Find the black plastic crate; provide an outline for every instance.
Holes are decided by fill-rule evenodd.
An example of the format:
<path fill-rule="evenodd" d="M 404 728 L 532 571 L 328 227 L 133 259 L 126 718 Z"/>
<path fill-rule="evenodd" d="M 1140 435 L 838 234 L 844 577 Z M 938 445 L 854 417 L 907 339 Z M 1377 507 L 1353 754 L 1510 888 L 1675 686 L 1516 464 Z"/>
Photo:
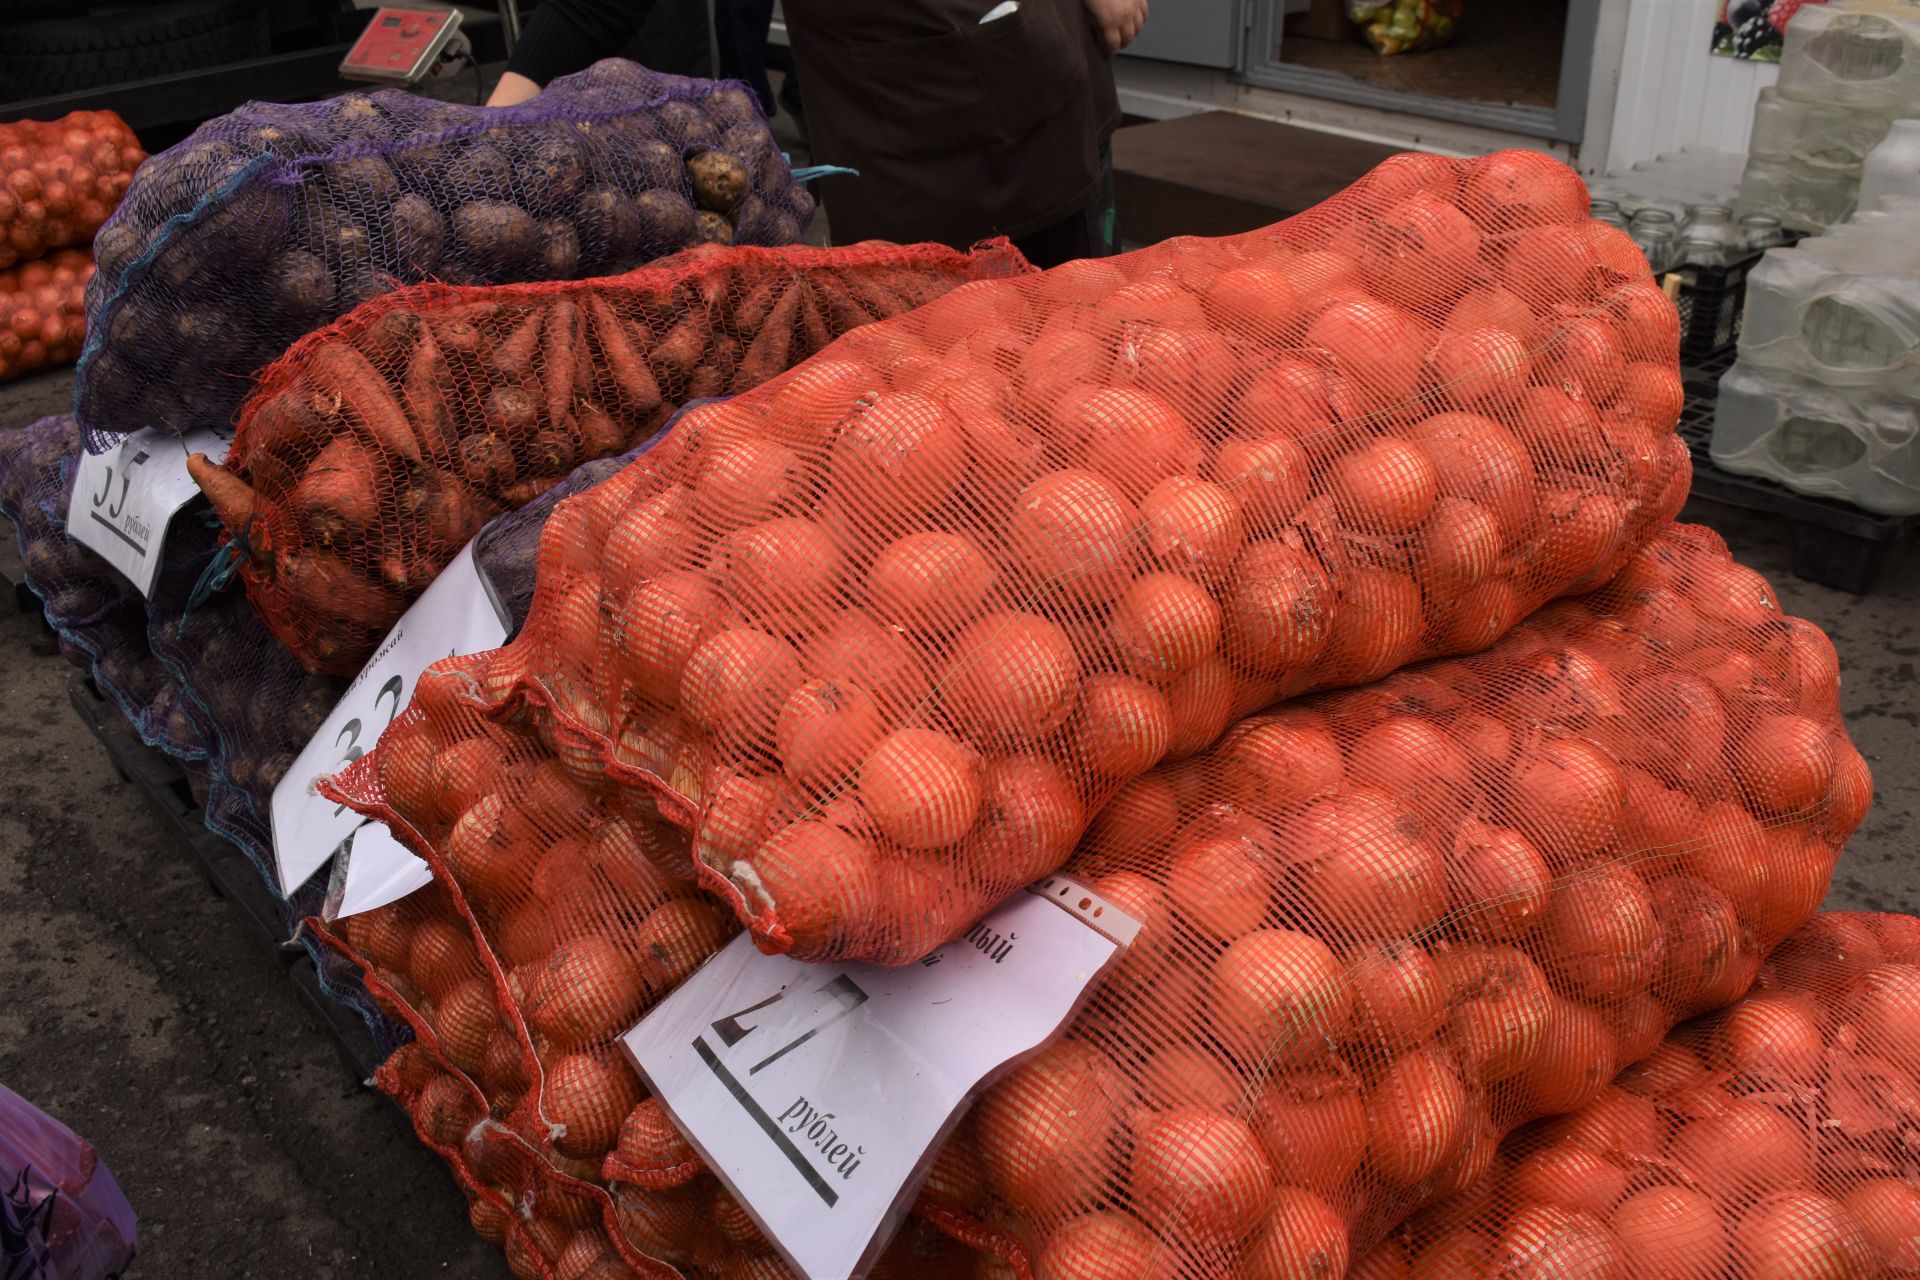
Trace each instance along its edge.
<path fill-rule="evenodd" d="M 1704 367 L 1683 367 L 1686 398 L 1679 429 L 1693 459 L 1692 496 L 1779 516 L 1793 525 L 1793 573 L 1803 580 L 1860 595 L 1868 594 L 1896 544 L 1920 527 L 1920 516 L 1892 516 L 1873 513 L 1844 502 L 1802 494 L 1769 479 L 1725 473 L 1712 462 L 1710 451 L 1718 377 L 1733 360 L 1729 352 Z"/>
<path fill-rule="evenodd" d="M 1740 335 L 1747 277 L 1762 255 L 1756 254 L 1724 268 L 1690 265 L 1669 272 L 1665 278 L 1681 319 L 1681 355 L 1683 362 L 1700 364 L 1733 349 Z"/>
<path fill-rule="evenodd" d="M 1674 300 L 1681 320 L 1681 357 L 1684 364 L 1703 365 L 1723 356 L 1729 359 L 1741 333 L 1747 278 L 1764 253 L 1757 251 L 1725 267 L 1686 265 L 1665 273 L 1663 283 Z M 1796 243 L 1802 236 L 1796 232 L 1790 232 L 1782 247 Z"/>

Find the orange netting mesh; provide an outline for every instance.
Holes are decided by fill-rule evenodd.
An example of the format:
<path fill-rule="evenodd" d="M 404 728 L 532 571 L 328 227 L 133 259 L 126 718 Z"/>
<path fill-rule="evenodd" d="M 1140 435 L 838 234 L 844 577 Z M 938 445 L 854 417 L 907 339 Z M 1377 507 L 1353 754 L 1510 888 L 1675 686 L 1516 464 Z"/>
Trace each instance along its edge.
<path fill-rule="evenodd" d="M 965 282 L 1027 273 L 1025 260 L 1003 239 L 964 254 L 939 246 L 862 245 L 850 249 L 699 247 L 614 278 L 480 287 L 414 286 L 383 295 L 301 340 L 265 372 L 245 407 L 226 467 L 195 463 L 195 474 L 241 551 L 246 588 L 269 627 L 312 671 L 354 675 L 406 607 L 488 519 L 553 487 L 581 461 L 621 453 L 656 432 L 684 402 L 740 392 L 786 370 L 857 326 L 905 312 Z"/>
<path fill-rule="evenodd" d="M 1468 162 L 1401 155 L 1326 204 L 1266 230 L 1224 240 L 1182 239 L 1120 257 L 968 286 L 912 314 L 867 328 L 754 393 L 693 411 L 646 457 L 552 517 L 542 543 L 538 595 L 519 639 L 472 669 L 502 719 L 529 713 L 562 753 L 655 794 L 666 817 L 691 829 L 701 881 L 729 899 L 763 945 L 809 957 L 909 963 L 1061 860 L 1106 797 L 1148 767 L 1202 750 L 1238 718 L 1295 694 L 1374 680 L 1421 657 L 1481 650 L 1542 602 L 1604 581 L 1683 504 L 1691 471 L 1673 428 L 1680 403 L 1675 312 L 1624 235 L 1586 218 L 1576 175 L 1545 156 L 1514 151 Z"/>
<path fill-rule="evenodd" d="M 1920 1273 L 1920 920 L 1905 916 L 1829 913 L 1814 917 L 1765 964 L 1752 994 L 1727 1009 L 1682 1027 L 1578 1111 L 1510 1134 L 1489 1168 L 1457 1195 L 1424 1211 L 1359 1261 L 1350 1274 L 1366 1280 L 1476 1276 L 1580 1280 L 1873 1280 Z M 1290 1230 L 1312 1231 L 1312 1219 L 1295 1209 Z"/>
<path fill-rule="evenodd" d="M 57 120 L 0 122 L 0 271 L 71 246 L 86 246 L 119 203 L 135 169 L 147 156 L 132 131 L 114 111 L 99 110 L 71 112 Z"/>
<path fill-rule="evenodd" d="M 1780 613 L 1763 578 L 1735 564 L 1710 530 L 1680 525 L 1634 555 L 1606 589 L 1543 609 L 1484 654 L 1429 663 L 1362 689 L 1323 694 L 1241 723 L 1215 747 L 1132 781 L 1095 820 L 1065 867 L 1143 919 L 1143 934 L 1064 1037 L 989 1090 L 940 1156 L 917 1207 L 922 1216 L 1026 1272 L 1065 1277 L 1107 1261 L 1131 1274 L 1314 1275 L 1316 1251 L 1296 1251 L 1295 1215 L 1335 1227 L 1340 1249 L 1367 1246 L 1418 1207 L 1473 1183 L 1513 1125 L 1580 1106 L 1681 1019 L 1740 997 L 1771 949 L 1821 901 L 1839 847 L 1867 809 L 1872 782 L 1838 720 L 1838 662 L 1818 628 Z M 684 1266 L 715 1185 L 616 1056 L 615 1041 L 737 930 L 688 880 L 687 836 L 652 811 L 652 792 L 610 780 L 592 748 L 551 749 L 528 725 L 490 717 L 485 662 L 459 658 L 429 669 L 414 703 L 344 779 L 344 791 L 430 861 L 446 915 L 428 926 L 415 899 L 346 923 L 341 944 L 368 966 L 370 991 L 399 992 L 423 1045 L 474 1082 L 503 1126 L 560 1162 L 601 1160 L 636 1253 Z M 1074 838 L 1065 791 L 1028 778 L 997 802 L 1010 844 Z M 858 833 L 817 817 L 799 827 L 829 852 L 855 844 Z M 938 894 L 942 881 L 915 866 L 921 893 Z"/>
<path fill-rule="evenodd" d="M 66 249 L 0 272 L 0 382 L 44 368 L 70 362 L 78 356 L 85 337 L 84 291 L 96 268 L 91 254 L 83 249 Z"/>

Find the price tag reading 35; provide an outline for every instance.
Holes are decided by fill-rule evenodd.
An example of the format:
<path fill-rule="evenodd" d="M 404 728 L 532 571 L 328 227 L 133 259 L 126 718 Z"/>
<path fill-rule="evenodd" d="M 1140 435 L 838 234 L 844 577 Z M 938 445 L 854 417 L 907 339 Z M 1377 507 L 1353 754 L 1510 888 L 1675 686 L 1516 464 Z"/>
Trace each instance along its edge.
<path fill-rule="evenodd" d="M 231 442 L 231 434 L 203 428 L 183 437 L 148 427 L 127 436 L 102 455 L 82 452 L 77 461 L 74 487 L 67 513 L 67 530 L 73 541 L 97 553 L 132 582 L 144 597 L 150 598 L 162 562 L 166 532 L 174 515 L 200 492 L 186 470 L 187 454 L 200 451 L 216 458 L 224 456 Z"/>
<path fill-rule="evenodd" d="M 305 882 L 367 819 L 317 793 L 313 784 L 364 756 L 411 699 L 418 677 L 429 665 L 447 657 L 481 652 L 502 645 L 508 633 L 507 623 L 476 567 L 471 542 L 400 618 L 274 791 L 270 805 L 276 862 L 282 891 L 288 893 Z"/>
<path fill-rule="evenodd" d="M 800 1275 L 812 1280 L 844 1280 L 869 1268 L 924 1177 L 923 1163 L 990 1074 L 1042 1045 L 1066 1022 L 1091 984 L 1134 938 L 1139 923 L 1099 895 L 1065 876 L 1054 876 L 1005 902 L 966 934 L 915 965 L 894 969 L 852 964 L 812 964 L 759 953 L 745 934 L 735 938 L 624 1037 L 623 1045 L 683 1133 Z"/>

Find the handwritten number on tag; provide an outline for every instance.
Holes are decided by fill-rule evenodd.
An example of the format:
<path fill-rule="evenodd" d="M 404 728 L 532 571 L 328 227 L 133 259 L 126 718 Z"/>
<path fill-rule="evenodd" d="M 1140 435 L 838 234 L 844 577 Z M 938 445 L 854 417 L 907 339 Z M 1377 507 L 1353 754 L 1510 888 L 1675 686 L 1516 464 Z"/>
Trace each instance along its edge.
<path fill-rule="evenodd" d="M 817 991 L 827 997 L 820 1010 L 823 1019 L 751 1067 L 747 1074 L 755 1074 L 805 1043 L 867 1001 L 868 995 L 847 975 L 841 974 L 821 984 Z M 774 994 L 713 1022 L 711 1028 L 724 1045 L 731 1049 L 759 1028 L 742 1024 L 741 1019 L 781 1001 L 790 993 L 790 988 L 784 987 Z"/>
<path fill-rule="evenodd" d="M 364 726 L 360 717 L 353 717 L 344 724 L 336 737 L 335 746 L 340 747 L 344 743 L 344 751 L 335 767 L 336 771 L 359 760 L 366 753 L 359 740 Z M 374 706 L 376 713 L 383 702 L 391 698 L 392 705 L 387 714 L 386 725 L 392 724 L 402 706 L 401 699 L 404 690 L 404 679 L 397 674 L 388 678 L 376 694 Z M 338 816 L 346 810 L 345 803 L 335 806 L 334 815 Z"/>

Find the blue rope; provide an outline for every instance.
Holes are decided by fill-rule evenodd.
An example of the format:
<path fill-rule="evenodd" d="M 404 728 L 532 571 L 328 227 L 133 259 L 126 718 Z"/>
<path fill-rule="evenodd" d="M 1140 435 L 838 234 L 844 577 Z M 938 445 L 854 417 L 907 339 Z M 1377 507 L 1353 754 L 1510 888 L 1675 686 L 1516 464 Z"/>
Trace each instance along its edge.
<path fill-rule="evenodd" d="M 215 550 L 193 587 L 179 620 L 177 631 L 182 631 L 195 610 L 228 585 L 240 566 L 242 554 L 238 544 L 230 543 Z"/>
<path fill-rule="evenodd" d="M 791 175 L 795 182 L 806 183 L 823 176 L 842 175 L 860 177 L 858 169 L 834 165 L 812 165 L 793 170 Z"/>

